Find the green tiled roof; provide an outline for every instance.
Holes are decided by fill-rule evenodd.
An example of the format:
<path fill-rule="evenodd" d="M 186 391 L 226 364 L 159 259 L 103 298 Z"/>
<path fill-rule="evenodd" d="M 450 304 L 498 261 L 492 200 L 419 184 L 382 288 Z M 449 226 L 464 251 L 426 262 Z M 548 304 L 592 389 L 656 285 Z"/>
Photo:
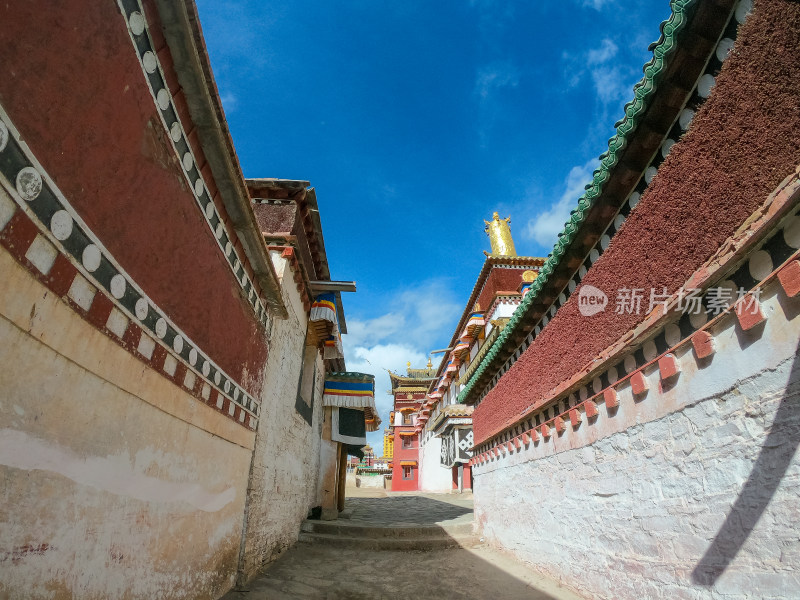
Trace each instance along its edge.
<path fill-rule="evenodd" d="M 699 0 L 671 0 L 672 15 L 661 24 L 661 38 L 652 46 L 653 58 L 643 67 L 644 77 L 634 87 L 634 99 L 625 106 L 623 119 L 617 123 L 616 133 L 609 141 L 607 151 L 600 155 L 600 164 L 593 174 L 593 179 L 573 210 L 553 249 L 525 297 L 515 311 L 509 322 L 486 354 L 470 380 L 458 395 L 458 402 L 463 403 L 472 392 L 476 383 L 491 365 L 501 350 L 518 330 L 525 314 L 559 264 L 602 191 L 630 138 L 637 128 L 665 72 L 668 59 L 676 47 L 678 35 L 689 19 L 691 11 Z"/>

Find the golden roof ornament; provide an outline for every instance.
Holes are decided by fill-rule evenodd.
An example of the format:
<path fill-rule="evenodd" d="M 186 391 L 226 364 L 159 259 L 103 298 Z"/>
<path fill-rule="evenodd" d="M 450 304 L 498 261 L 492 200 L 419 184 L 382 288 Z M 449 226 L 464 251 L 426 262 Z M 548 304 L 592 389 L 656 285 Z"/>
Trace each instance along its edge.
<path fill-rule="evenodd" d="M 517 256 L 509 225 L 511 218 L 500 219 L 498 212 L 494 211 L 492 221 L 488 221 L 484 220 L 485 226 L 485 232 L 490 236 L 491 250 L 491 254 L 495 256 Z"/>
<path fill-rule="evenodd" d="M 432 369 L 432 367 L 433 367 L 431 358 L 429 356 L 427 364 L 427 369 Z"/>
<path fill-rule="evenodd" d="M 526 283 L 528 283 L 532 282 L 537 278 L 538 274 L 536 271 L 531 270 L 527 270 L 523 272 L 522 277 L 522 281 Z"/>

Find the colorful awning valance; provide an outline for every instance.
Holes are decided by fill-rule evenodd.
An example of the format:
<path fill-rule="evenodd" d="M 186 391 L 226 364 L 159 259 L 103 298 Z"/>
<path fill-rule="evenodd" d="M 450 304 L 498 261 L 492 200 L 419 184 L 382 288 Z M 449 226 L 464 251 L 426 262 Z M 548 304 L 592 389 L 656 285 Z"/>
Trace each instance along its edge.
<path fill-rule="evenodd" d="M 471 313 L 471 315 L 467 323 L 462 337 L 468 335 L 474 338 L 477 337 L 479 331 L 482 330 L 485 325 L 483 313 L 477 312 Z"/>
<path fill-rule="evenodd" d="M 417 461 L 413 460 L 401 460 L 400 463 L 401 466 L 417 466 Z"/>
<path fill-rule="evenodd" d="M 408 437 L 416 435 L 415 432 L 411 431 L 401 431 L 403 432 L 398 432 L 398 435 L 402 437 Z"/>
<path fill-rule="evenodd" d="M 330 373 L 327 378 L 324 385 L 323 400 L 323 406 L 354 407 L 364 407 L 375 408 L 374 393 L 374 376 L 361 373 Z"/>
<path fill-rule="evenodd" d="M 469 352 L 470 346 L 468 342 L 464 341 L 460 341 L 453 349 L 453 354 L 462 359 L 464 355 Z"/>
<path fill-rule="evenodd" d="M 336 306 L 335 294 L 331 293 L 324 293 L 317 296 L 311 308 L 309 320 L 316 321 L 325 320 L 338 325 Z"/>
<path fill-rule="evenodd" d="M 414 412 L 416 408 L 407 406 L 406 407 L 402 407 L 397 410 L 400 412 Z"/>
<path fill-rule="evenodd" d="M 324 343 L 323 358 L 326 359 L 343 358 L 343 351 L 341 337 L 337 329 L 335 330 L 332 335 L 327 338 Z"/>

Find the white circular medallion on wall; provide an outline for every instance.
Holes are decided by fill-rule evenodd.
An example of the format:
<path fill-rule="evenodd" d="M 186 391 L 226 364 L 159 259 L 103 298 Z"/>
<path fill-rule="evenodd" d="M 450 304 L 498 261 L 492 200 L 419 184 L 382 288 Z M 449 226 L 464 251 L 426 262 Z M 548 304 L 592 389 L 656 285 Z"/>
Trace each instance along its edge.
<path fill-rule="evenodd" d="M 155 72 L 157 68 L 157 60 L 153 52 L 148 50 L 143 54 L 142 61 L 143 65 L 146 72 L 151 74 Z"/>
<path fill-rule="evenodd" d="M 140 321 L 144 321 L 148 314 L 149 310 L 148 301 L 144 298 L 139 298 L 135 304 L 135 315 Z"/>
<path fill-rule="evenodd" d="M 215 373 L 214 377 L 214 381 L 216 385 L 219 385 L 221 380 L 221 375 L 218 369 Z"/>
<path fill-rule="evenodd" d="M 682 337 L 681 333 L 680 328 L 677 324 L 673 323 L 667 325 L 665 329 L 665 338 L 669 346 L 672 347 L 676 345 L 681 341 Z"/>
<path fill-rule="evenodd" d="M 209 220 L 213 218 L 215 211 L 215 209 L 213 201 L 209 201 L 206 205 L 204 211 L 205 209 L 205 214 L 207 218 Z"/>
<path fill-rule="evenodd" d="M 229 393 L 231 386 L 230 380 L 226 380 L 223 386 L 223 389 L 226 394 Z"/>
<path fill-rule="evenodd" d="M 638 192 L 634 192 L 629 196 L 628 201 L 628 203 L 631 208 L 632 209 L 636 207 L 639 202 L 641 198 L 641 194 Z"/>
<path fill-rule="evenodd" d="M 657 167 L 653 166 L 649 166 L 645 171 L 644 179 L 649 186 L 657 174 Z"/>
<path fill-rule="evenodd" d="M 658 353 L 657 347 L 655 343 L 652 339 L 644 343 L 643 348 L 643 352 L 646 360 L 651 361 L 655 359 Z"/>
<path fill-rule="evenodd" d="M 25 167 L 18 172 L 16 179 L 16 190 L 23 199 L 29 202 L 34 201 L 40 194 L 43 186 L 41 175 L 33 167 Z"/>
<path fill-rule="evenodd" d="M 8 141 L 9 137 L 9 133 L 7 128 L 5 124 L 0 120 L 0 153 L 6 148 Z"/>
<path fill-rule="evenodd" d="M 124 296 L 126 288 L 126 281 L 124 277 L 120 274 L 115 274 L 112 278 L 110 282 L 110 291 L 113 297 L 117 299 L 121 299 Z"/>
<path fill-rule="evenodd" d="M 73 220 L 71 216 L 67 211 L 62 209 L 63 210 L 56 211 L 51 218 L 50 228 L 55 238 L 61 241 L 68 239 L 72 232 L 73 226 Z"/>
<path fill-rule="evenodd" d="M 772 258 L 769 253 L 763 250 L 754 252 L 748 262 L 748 269 L 751 276 L 755 281 L 759 282 L 767 278 L 773 270 L 773 265 Z"/>
<path fill-rule="evenodd" d="M 716 56 L 720 62 L 724 62 L 728 57 L 734 45 L 734 40 L 726 37 L 726 38 L 721 39 L 716 49 Z"/>
<path fill-rule="evenodd" d="M 220 221 L 216 227 L 215 232 L 217 239 L 221 238 L 224 232 L 224 226 L 222 222 Z"/>
<path fill-rule="evenodd" d="M 713 75 L 709 74 L 705 74 L 699 79 L 697 87 L 697 92 L 700 97 L 705 98 L 709 97 L 713 88 L 715 84 L 715 79 Z"/>
<path fill-rule="evenodd" d="M 617 382 L 619 378 L 618 372 L 616 368 L 616 367 L 611 366 L 613 367 L 610 367 L 607 373 L 608 380 L 610 384 L 613 384 Z"/>
<path fill-rule="evenodd" d="M 593 379 L 592 384 L 592 388 L 594 393 L 596 394 L 600 392 L 603 388 L 601 378 L 597 377 Z"/>
<path fill-rule="evenodd" d="M 208 376 L 210 372 L 210 364 L 208 360 L 204 360 L 202 367 L 202 373 L 204 377 L 208 377 Z"/>
<path fill-rule="evenodd" d="M 624 223 L 626 219 L 624 215 L 622 213 L 618 213 L 614 220 L 614 228 L 618 231 Z"/>
<path fill-rule="evenodd" d="M 128 21 L 132 32 L 136 36 L 140 35 L 144 32 L 145 28 L 145 21 L 143 16 L 140 12 L 136 11 L 131 14 Z"/>
<path fill-rule="evenodd" d="M 800 248 L 800 216 L 795 215 L 788 218 L 784 225 L 783 232 L 784 241 L 792 248 L 796 249 Z"/>
<path fill-rule="evenodd" d="M 738 23 L 743 23 L 749 14 L 752 10 L 752 0 L 739 0 L 739 1 L 735 9 L 735 17 Z"/>
<path fill-rule="evenodd" d="M 180 124 L 176 121 L 171 125 L 170 130 L 170 135 L 172 140 L 177 143 L 181 140 L 182 134 Z"/>
<path fill-rule="evenodd" d="M 94 272 L 100 265 L 102 256 L 98 247 L 93 244 L 89 244 L 84 249 L 82 253 L 82 265 L 90 272 Z"/>
<path fill-rule="evenodd" d="M 194 187 L 195 196 L 200 197 L 202 196 L 204 191 L 204 187 L 203 180 L 199 178 L 195 180 Z"/>
<path fill-rule="evenodd" d="M 589 260 L 591 264 L 593 264 L 599 259 L 600 255 L 599 251 L 595 248 L 594 248 L 590 251 L 589 256 Z"/>
<path fill-rule="evenodd" d="M 600 238 L 600 243 L 602 250 L 606 250 L 610 244 L 611 240 L 610 236 L 606 234 L 603 234 Z"/>
<path fill-rule="evenodd" d="M 630 354 L 625 357 L 624 362 L 624 367 L 627 374 L 630 374 L 636 370 L 636 360 L 634 354 Z"/>
<path fill-rule="evenodd" d="M 686 108 L 681 111 L 679 118 L 679 124 L 682 130 L 686 132 L 694 117 L 695 113 L 691 108 Z"/>
<path fill-rule="evenodd" d="M 694 329 L 700 329 L 708 320 L 707 308 L 701 304 L 700 306 L 700 310 L 691 312 L 689 318 L 691 324 Z"/>
<path fill-rule="evenodd" d="M 182 350 L 184 345 L 184 341 L 181 335 L 177 334 L 173 340 L 173 348 L 176 353 L 180 354 Z"/>
<path fill-rule="evenodd" d="M 672 147 L 676 142 L 668 137 L 663 143 L 661 147 L 661 153 L 664 158 L 667 157 Z"/>
<path fill-rule="evenodd" d="M 170 103 L 170 97 L 168 91 L 162 87 L 157 93 L 156 97 L 158 105 L 162 109 L 160 110 L 165 110 L 169 107 Z"/>
<path fill-rule="evenodd" d="M 193 160 L 192 156 L 190 152 L 184 152 L 182 159 L 182 163 L 185 170 L 190 171 L 193 165 Z"/>
<path fill-rule="evenodd" d="M 198 356 L 197 350 L 195 348 L 191 348 L 189 352 L 189 362 L 191 366 L 195 366 L 196 362 L 197 362 Z"/>
<path fill-rule="evenodd" d="M 167 332 L 167 323 L 163 317 L 157 320 L 155 327 L 155 333 L 160 339 L 164 338 Z"/>

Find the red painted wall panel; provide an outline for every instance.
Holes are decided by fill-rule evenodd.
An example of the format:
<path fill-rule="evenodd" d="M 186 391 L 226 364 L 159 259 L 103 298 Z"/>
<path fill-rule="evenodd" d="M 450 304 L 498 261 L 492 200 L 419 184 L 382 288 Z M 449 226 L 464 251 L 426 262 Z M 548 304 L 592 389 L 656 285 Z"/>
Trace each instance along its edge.
<path fill-rule="evenodd" d="M 515 269 L 496 267 L 490 271 L 483 289 L 480 294 L 477 301 L 483 311 L 487 310 L 497 292 L 517 291 L 522 281 L 522 274 L 526 269 Z"/>
<path fill-rule="evenodd" d="M 641 200 L 611 244 L 582 281 L 582 285 L 592 285 L 608 293 L 611 308 L 590 318 L 581 317 L 577 308 L 578 293 L 574 293 L 539 336 L 477 408 L 472 419 L 477 444 L 493 432 L 518 418 L 524 411 L 549 400 L 548 392 L 594 358 L 600 352 L 637 324 L 645 314 L 614 314 L 615 291 L 624 287 L 675 291 L 730 236 L 800 162 L 800 87 L 794 84 L 800 77 L 800 5 L 782 0 L 760 0 L 740 30 L 733 53 L 723 66 L 710 99 L 701 107 L 682 142 L 675 145 Z"/>
<path fill-rule="evenodd" d="M 115 2 L 94 3 L 91 11 L 81 2 L 74 0 L 56 3 L 39 1 L 3 4 L 0 11 L 4 25 L 0 30 L 0 101 L 39 160 L 70 202 L 121 265 L 159 306 L 205 351 L 253 394 L 258 392 L 258 380 L 267 352 L 265 340 L 181 173 L 181 167 L 168 140 L 127 31 L 125 21 Z M 163 47 L 159 53 L 171 84 L 177 81 L 170 67 L 169 51 Z M 151 27 L 157 47 L 164 44 L 157 26 Z M 183 114 L 187 135 L 193 127 Z M 204 161 L 201 153 L 196 156 L 201 166 Z M 205 178 L 213 192 L 214 183 Z"/>

